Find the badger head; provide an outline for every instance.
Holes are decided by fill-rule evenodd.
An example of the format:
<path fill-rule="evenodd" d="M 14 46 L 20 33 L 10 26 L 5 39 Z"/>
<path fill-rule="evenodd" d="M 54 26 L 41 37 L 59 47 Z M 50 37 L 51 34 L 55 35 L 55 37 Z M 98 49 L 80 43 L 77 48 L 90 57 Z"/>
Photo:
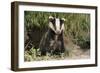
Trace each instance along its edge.
<path fill-rule="evenodd" d="M 64 23 L 65 19 L 63 18 L 55 18 L 51 16 L 49 16 L 49 28 L 53 31 L 54 31 L 55 34 L 61 34 L 61 33 L 64 29 Z"/>

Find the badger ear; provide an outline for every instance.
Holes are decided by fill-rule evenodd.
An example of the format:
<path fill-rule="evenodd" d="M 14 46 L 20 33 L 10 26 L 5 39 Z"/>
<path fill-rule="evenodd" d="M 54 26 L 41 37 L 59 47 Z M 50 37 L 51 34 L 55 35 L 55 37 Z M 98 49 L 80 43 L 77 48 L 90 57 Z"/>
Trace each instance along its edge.
<path fill-rule="evenodd" d="M 54 17 L 53 16 L 49 16 L 49 20 L 54 19 Z"/>
<path fill-rule="evenodd" d="M 65 18 L 61 18 L 61 20 L 65 21 Z"/>

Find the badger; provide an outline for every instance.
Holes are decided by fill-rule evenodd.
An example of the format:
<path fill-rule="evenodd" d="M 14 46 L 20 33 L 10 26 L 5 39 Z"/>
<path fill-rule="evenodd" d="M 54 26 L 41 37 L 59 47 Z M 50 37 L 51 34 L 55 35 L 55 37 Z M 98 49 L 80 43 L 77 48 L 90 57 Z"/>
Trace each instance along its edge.
<path fill-rule="evenodd" d="M 39 49 L 40 47 L 41 56 L 46 55 L 47 55 L 48 52 L 50 55 L 60 55 L 60 54 L 65 52 L 64 43 L 63 39 L 64 31 L 64 23 L 65 19 L 64 18 L 60 18 L 51 16 L 49 16 L 49 20 L 48 29 L 42 38 L 40 42 Z"/>

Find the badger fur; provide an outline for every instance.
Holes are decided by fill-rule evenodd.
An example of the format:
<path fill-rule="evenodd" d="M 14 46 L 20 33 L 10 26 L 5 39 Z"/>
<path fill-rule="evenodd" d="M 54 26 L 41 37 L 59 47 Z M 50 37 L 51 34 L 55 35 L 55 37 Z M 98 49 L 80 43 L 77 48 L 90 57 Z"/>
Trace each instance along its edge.
<path fill-rule="evenodd" d="M 65 52 L 64 44 L 63 39 L 64 26 L 64 22 L 66 20 L 63 18 L 55 18 L 51 16 L 49 16 L 49 20 L 48 31 L 45 33 L 40 42 L 39 48 L 40 48 L 41 55 L 44 56 L 42 55 L 47 55 L 48 52 L 50 55 L 60 55 L 60 54 Z"/>

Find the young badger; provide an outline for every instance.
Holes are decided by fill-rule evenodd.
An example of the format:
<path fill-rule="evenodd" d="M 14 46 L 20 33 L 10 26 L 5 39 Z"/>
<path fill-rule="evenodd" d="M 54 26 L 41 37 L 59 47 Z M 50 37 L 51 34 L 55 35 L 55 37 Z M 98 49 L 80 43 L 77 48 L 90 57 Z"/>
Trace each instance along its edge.
<path fill-rule="evenodd" d="M 64 23 L 65 19 L 63 18 L 55 18 L 51 16 L 49 16 L 49 21 L 48 30 L 45 34 L 40 42 L 39 49 L 40 47 L 41 56 L 46 55 L 47 55 L 48 52 L 50 55 L 61 55 L 59 54 L 64 53 L 65 49 L 64 46 L 63 37 L 64 27 Z"/>

